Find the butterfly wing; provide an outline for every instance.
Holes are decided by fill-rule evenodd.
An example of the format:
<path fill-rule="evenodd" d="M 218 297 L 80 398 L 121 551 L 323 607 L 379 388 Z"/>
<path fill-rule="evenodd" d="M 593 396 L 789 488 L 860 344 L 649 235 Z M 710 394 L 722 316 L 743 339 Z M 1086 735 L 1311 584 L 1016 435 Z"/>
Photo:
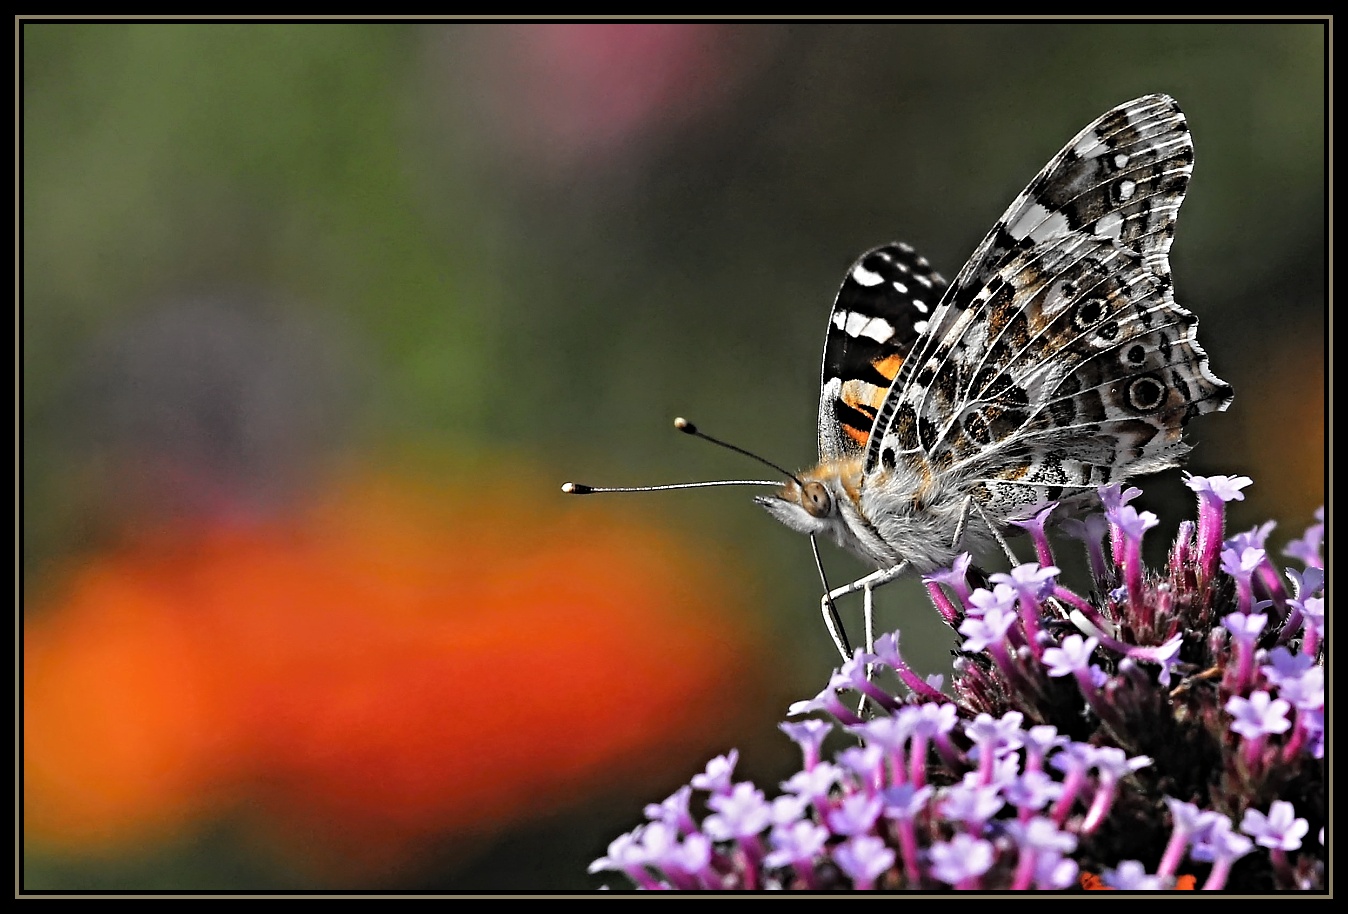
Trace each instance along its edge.
<path fill-rule="evenodd" d="M 924 331 L 948 285 L 909 245 L 895 243 L 878 247 L 864 254 L 849 269 L 831 311 L 822 362 L 821 389 L 818 423 L 820 460 L 839 460 L 863 454 L 876 416 L 893 381 Z"/>
<path fill-rule="evenodd" d="M 1173 302 L 1168 257 L 1176 217 L 1191 173 L 1194 152 L 1185 121 L 1173 99 L 1151 95 L 1109 111 L 1070 142 L 1016 199 L 950 287 L 881 406 L 865 455 L 868 473 L 903 461 L 923 472 L 960 480 L 997 516 L 1008 517 L 1068 490 L 1080 491 L 1119 478 L 1172 466 L 1184 451 L 1182 428 L 1192 415 L 1226 408 L 1231 389 L 1211 372 L 1194 336 L 1195 317 Z"/>

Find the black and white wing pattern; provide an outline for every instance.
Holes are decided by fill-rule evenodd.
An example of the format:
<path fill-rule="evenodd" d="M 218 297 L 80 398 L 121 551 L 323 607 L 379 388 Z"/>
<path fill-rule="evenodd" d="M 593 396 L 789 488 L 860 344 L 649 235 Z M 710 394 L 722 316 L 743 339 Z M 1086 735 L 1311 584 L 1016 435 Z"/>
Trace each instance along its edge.
<path fill-rule="evenodd" d="M 819 431 L 819 455 L 822 460 L 840 460 L 864 454 L 877 414 L 897 374 L 925 332 L 947 287 L 946 281 L 908 244 L 894 243 L 875 248 L 861 256 L 848 271 L 831 311 L 822 362 Z"/>

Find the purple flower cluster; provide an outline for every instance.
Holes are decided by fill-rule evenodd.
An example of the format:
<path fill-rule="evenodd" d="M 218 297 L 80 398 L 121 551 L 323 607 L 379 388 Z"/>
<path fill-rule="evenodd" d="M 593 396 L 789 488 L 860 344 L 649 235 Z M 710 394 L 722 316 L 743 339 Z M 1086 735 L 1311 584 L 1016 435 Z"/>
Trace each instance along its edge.
<path fill-rule="evenodd" d="M 1323 518 L 1283 551 L 1305 567 L 1278 571 L 1265 546 L 1272 524 L 1223 540 L 1226 501 L 1240 499 L 1247 477 L 1187 477 L 1198 498 L 1198 519 L 1182 523 L 1165 567 L 1155 572 L 1142 564 L 1142 540 L 1158 519 L 1129 505 L 1141 492 L 1112 486 L 1100 491 L 1105 514 L 1062 524 L 1087 546 L 1094 587 L 1084 595 L 1062 584 L 1045 528 L 1051 508 L 1023 523 L 1039 560 L 977 582 L 967 555 L 925 580 L 936 608 L 962 638 L 949 691 L 916 675 L 901 658 L 897 634 L 885 636 L 842 667 L 818 695 L 791 707 L 793 716 L 822 711 L 834 721 L 809 718 L 781 725 L 802 750 L 803 766 L 772 800 L 751 783 L 734 781 L 735 752 L 713 760 L 687 787 L 645 810 L 648 822 L 615 840 L 590 870 L 623 872 L 639 889 L 739 889 L 1156 889 L 1321 890 L 1325 887 L 1324 616 Z M 823 745 L 830 736 L 847 745 L 826 760 Z"/>

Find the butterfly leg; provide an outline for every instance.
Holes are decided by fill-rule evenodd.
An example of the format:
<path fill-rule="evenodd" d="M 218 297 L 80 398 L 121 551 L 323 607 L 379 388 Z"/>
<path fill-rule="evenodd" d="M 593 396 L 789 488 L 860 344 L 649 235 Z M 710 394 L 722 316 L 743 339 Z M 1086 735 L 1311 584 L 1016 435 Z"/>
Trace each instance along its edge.
<path fill-rule="evenodd" d="M 841 587 L 835 589 L 822 596 L 821 607 L 826 625 L 844 662 L 851 659 L 850 646 L 833 610 L 833 601 L 840 597 L 860 591 L 863 592 L 867 647 L 868 651 L 873 650 L 874 639 L 873 604 L 873 590 L 902 576 L 908 569 L 908 563 L 904 562 L 891 568 L 879 570 Z"/>
<path fill-rule="evenodd" d="M 969 495 L 965 498 L 951 547 L 959 552 L 971 512 L 976 511 L 1003 550 L 1013 566 L 1021 564 L 997 525 L 989 518 L 981 504 L 976 501 L 973 496 Z"/>
<path fill-rule="evenodd" d="M 875 640 L 874 631 L 873 586 L 863 589 L 863 613 L 866 651 L 869 655 L 874 652 L 874 644 Z M 869 677 L 869 664 L 868 666 L 868 679 Z"/>
<path fill-rule="evenodd" d="M 993 523 L 980 503 L 973 501 L 974 506 L 983 520 L 998 542 L 1013 567 L 1020 565 L 1021 561 L 1016 555 L 1003 535 L 999 526 Z"/>
<path fill-rule="evenodd" d="M 850 645 L 836 609 L 833 604 L 832 599 L 835 593 L 851 591 L 843 590 L 825 593 L 821 599 L 821 611 L 826 628 L 837 649 L 844 661 L 850 659 L 851 653 Z"/>

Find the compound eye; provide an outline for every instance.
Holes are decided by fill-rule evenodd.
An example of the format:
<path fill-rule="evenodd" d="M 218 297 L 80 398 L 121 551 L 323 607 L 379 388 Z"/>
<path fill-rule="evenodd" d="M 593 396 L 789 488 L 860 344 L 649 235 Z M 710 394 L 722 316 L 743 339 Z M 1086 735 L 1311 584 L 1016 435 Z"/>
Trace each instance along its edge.
<path fill-rule="evenodd" d="M 824 518 L 831 514 L 833 505 L 832 498 L 828 490 L 821 482 L 811 481 L 803 486 L 801 492 L 801 504 L 808 513 L 817 518 Z"/>

